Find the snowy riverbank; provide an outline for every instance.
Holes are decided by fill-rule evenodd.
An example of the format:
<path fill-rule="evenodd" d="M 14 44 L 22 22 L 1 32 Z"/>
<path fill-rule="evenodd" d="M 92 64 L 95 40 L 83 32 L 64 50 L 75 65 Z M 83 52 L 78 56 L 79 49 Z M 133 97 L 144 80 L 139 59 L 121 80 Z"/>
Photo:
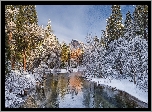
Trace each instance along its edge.
<path fill-rule="evenodd" d="M 83 71 L 84 68 L 70 68 L 71 72 L 74 72 Z M 65 69 L 60 69 L 60 72 L 58 73 L 68 73 L 69 71 Z M 50 69 L 50 70 L 52 74 L 54 70 L 52 69 Z"/>
<path fill-rule="evenodd" d="M 27 89 L 29 90 L 28 95 L 32 95 L 32 97 L 35 93 L 35 89 L 36 81 L 42 81 L 42 78 L 43 74 L 38 71 L 32 74 L 32 73 L 25 72 L 21 73 L 17 70 L 12 70 L 12 71 L 10 75 L 5 82 L 5 107 L 12 108 L 10 107 L 17 108 L 21 105 L 18 104 L 22 104 L 26 101 L 24 101 L 24 97 L 22 97 L 18 94 L 24 94 L 24 90 Z M 91 77 L 86 77 L 87 79 L 98 84 L 103 84 L 126 92 L 142 101 L 146 103 L 148 103 L 148 92 L 143 91 L 136 87 L 133 82 L 129 82 L 129 79 L 118 80 L 114 79 L 110 81 L 109 79 L 97 78 L 93 78 L 90 76 Z M 67 73 L 67 70 L 62 68 L 60 73 Z M 79 70 L 77 69 L 73 69 L 73 72 L 77 72 Z M 51 71 L 52 73 L 52 70 Z"/>
<path fill-rule="evenodd" d="M 11 70 L 11 72 L 8 77 L 7 79 L 6 77 L 5 84 L 5 107 L 8 108 L 19 108 L 25 101 L 25 96 L 26 98 L 25 91 L 23 90 L 28 90 L 28 95 L 34 96 L 35 92 L 36 81 L 40 82 L 42 81 L 43 73 L 43 69 L 37 68 L 35 68 L 33 74 L 28 72 L 22 72 L 18 70 Z M 62 70 L 58 73 L 67 73 L 67 70 L 65 69 L 60 69 Z M 48 71 L 52 73 L 53 71 L 53 69 L 49 70 L 45 70 L 48 72 Z M 75 69 L 72 71 L 76 71 Z"/>
<path fill-rule="evenodd" d="M 32 73 L 34 74 L 27 72 L 22 72 L 22 73 L 18 70 L 11 70 L 11 72 L 8 77 L 7 79 L 6 77 L 5 84 L 5 107 L 8 108 L 18 108 L 25 102 L 25 98 L 29 95 L 33 96 L 35 95 L 35 91 L 36 81 L 41 81 L 42 79 L 42 74 L 40 73 Z M 28 91 L 27 92 L 27 93 L 24 92 Z"/>
<path fill-rule="evenodd" d="M 115 88 L 126 92 L 142 101 L 146 103 L 148 103 L 148 92 L 146 92 L 136 87 L 136 85 L 132 82 L 129 81 L 129 79 L 125 79 L 119 80 L 114 79 L 110 81 L 109 79 L 97 78 L 87 77 L 87 80 L 89 80 L 93 82 L 96 82 L 98 84 L 102 84 L 113 87 L 113 88 L 117 87 Z"/>

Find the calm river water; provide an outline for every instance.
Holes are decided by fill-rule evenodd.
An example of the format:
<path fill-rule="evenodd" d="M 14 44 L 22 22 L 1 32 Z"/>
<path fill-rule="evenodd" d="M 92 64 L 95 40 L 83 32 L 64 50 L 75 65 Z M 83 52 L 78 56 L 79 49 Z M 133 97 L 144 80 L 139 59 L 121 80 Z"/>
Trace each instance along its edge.
<path fill-rule="evenodd" d="M 40 90 L 40 91 L 36 93 L 35 103 L 35 107 L 42 108 L 148 108 L 148 105 L 143 102 L 142 102 L 126 93 L 118 90 L 115 90 L 106 86 L 102 85 L 96 85 L 96 83 L 92 82 L 89 81 L 84 78 L 81 77 L 81 72 L 70 73 L 57 74 L 53 74 L 47 75 L 47 77 L 44 81 L 44 90 Z M 27 101 L 30 99 L 29 97 Z"/>

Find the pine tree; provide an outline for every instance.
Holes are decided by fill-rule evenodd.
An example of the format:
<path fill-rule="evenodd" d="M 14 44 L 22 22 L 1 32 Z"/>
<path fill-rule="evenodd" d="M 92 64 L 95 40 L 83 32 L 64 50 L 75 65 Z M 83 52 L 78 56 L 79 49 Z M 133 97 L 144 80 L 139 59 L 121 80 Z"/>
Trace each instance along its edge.
<path fill-rule="evenodd" d="M 37 33 L 38 29 L 39 29 L 37 25 L 37 17 L 35 7 L 34 5 L 17 5 L 19 6 L 15 6 L 19 9 L 19 12 L 16 18 L 16 26 L 17 34 L 15 36 L 16 39 L 15 39 L 17 43 L 17 51 L 21 56 L 22 54 L 23 63 L 23 67 L 25 71 L 26 69 L 26 60 L 28 55 L 26 54 L 29 52 L 37 46 L 39 42 L 40 42 L 38 37 L 39 37 Z"/>
<path fill-rule="evenodd" d="M 134 35 L 141 35 L 141 37 L 144 37 L 147 41 L 148 39 L 148 5 L 136 5 L 135 10 L 133 13 L 134 28 Z"/>
<path fill-rule="evenodd" d="M 16 32 L 16 27 L 15 20 L 17 13 L 18 12 L 16 7 L 13 5 L 6 5 L 5 8 L 5 45 L 6 53 L 5 51 L 6 56 L 7 60 L 6 58 L 7 62 L 9 59 L 11 62 L 11 68 L 14 69 L 15 60 L 16 54 L 15 48 L 16 48 L 14 41 L 15 40 L 14 36 Z"/>
<path fill-rule="evenodd" d="M 106 45 L 106 31 L 102 30 L 101 29 L 102 32 L 100 42 L 100 43 L 104 48 Z"/>
<path fill-rule="evenodd" d="M 67 47 L 67 45 L 64 41 L 61 46 L 61 59 L 63 66 L 67 64 L 65 63 L 68 63 L 70 56 L 69 58 L 70 49 L 68 45 Z"/>
<path fill-rule="evenodd" d="M 108 37 L 107 36 L 108 40 L 108 44 L 109 43 L 114 40 L 119 38 L 119 37 L 123 36 L 123 31 L 122 16 L 120 6 L 121 5 L 112 5 L 112 9 L 111 7 L 112 11 L 112 13 L 110 17 L 108 18 L 107 22 L 107 26 L 106 26 Z"/>
<path fill-rule="evenodd" d="M 10 69 L 9 71 L 9 62 L 11 53 L 9 43 L 8 45 L 9 40 L 7 39 L 9 39 L 7 34 L 5 32 L 5 74 L 9 73 Z"/>
<path fill-rule="evenodd" d="M 50 35 L 54 33 L 53 32 L 51 25 L 51 20 L 49 18 L 48 24 L 46 28 L 46 33 L 48 37 Z"/>
<path fill-rule="evenodd" d="M 91 36 L 93 35 L 88 35 L 86 39 L 87 39 L 87 43 L 88 44 L 84 45 L 83 50 L 82 57 L 83 55 L 82 62 L 82 63 L 85 67 L 86 65 L 85 76 L 91 75 L 93 77 L 103 77 L 101 76 L 102 74 L 103 64 L 100 63 L 104 62 L 102 60 L 104 59 L 103 56 L 105 52 L 105 50 L 103 46 L 101 44 L 97 36 L 93 37 Z"/>
<path fill-rule="evenodd" d="M 58 40 L 54 34 L 53 34 L 51 26 L 51 22 L 49 19 L 48 24 L 44 30 L 45 30 L 44 33 L 44 39 L 42 43 L 42 49 L 43 49 L 40 57 L 41 57 L 44 62 L 50 67 L 48 68 L 55 68 L 53 67 L 59 68 L 60 66 L 60 60 L 61 62 L 60 58 L 61 52 L 61 47 Z"/>
<path fill-rule="evenodd" d="M 128 40 L 132 39 L 133 33 L 133 23 L 131 15 L 129 11 L 128 12 L 126 15 L 126 17 L 124 25 L 124 35 L 127 40 L 130 39 Z"/>

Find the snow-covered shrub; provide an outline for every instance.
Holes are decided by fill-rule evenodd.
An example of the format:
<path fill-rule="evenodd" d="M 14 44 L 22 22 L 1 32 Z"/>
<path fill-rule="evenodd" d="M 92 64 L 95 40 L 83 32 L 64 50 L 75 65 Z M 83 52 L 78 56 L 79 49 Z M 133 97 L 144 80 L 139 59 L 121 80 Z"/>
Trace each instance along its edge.
<path fill-rule="evenodd" d="M 28 90 L 29 91 L 29 95 L 33 95 L 32 92 L 36 93 L 35 92 L 35 89 L 36 79 L 33 74 L 29 74 L 28 72 L 22 72 L 22 73 L 18 70 L 11 70 L 11 72 L 5 81 L 5 107 L 10 108 L 17 108 L 21 106 L 24 102 L 24 101 L 23 97 L 19 96 L 24 94 L 24 90 Z"/>
<path fill-rule="evenodd" d="M 22 107 L 20 106 L 24 103 L 24 99 L 17 97 L 15 93 L 12 92 L 11 94 L 8 90 L 5 90 L 5 107 L 8 108 L 17 108 Z"/>
<path fill-rule="evenodd" d="M 135 76 L 135 79 L 137 86 L 141 88 L 146 90 L 147 92 L 148 88 L 148 42 L 144 39 L 140 37 L 135 36 L 137 37 L 134 38 L 129 42 L 128 59 L 127 59 L 125 64 L 129 64 L 131 65 L 123 69 L 129 70 L 128 71 Z"/>

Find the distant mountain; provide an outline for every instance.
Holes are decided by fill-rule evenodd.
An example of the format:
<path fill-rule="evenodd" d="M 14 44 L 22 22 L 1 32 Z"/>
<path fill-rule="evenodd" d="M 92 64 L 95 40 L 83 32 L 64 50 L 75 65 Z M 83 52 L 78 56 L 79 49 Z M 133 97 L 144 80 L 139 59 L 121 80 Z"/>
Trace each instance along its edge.
<path fill-rule="evenodd" d="M 74 48 L 79 48 L 80 44 L 77 40 L 72 40 L 71 43 L 71 47 Z"/>
<path fill-rule="evenodd" d="M 70 44 L 71 51 L 73 48 L 75 50 L 79 48 L 79 49 L 83 49 L 84 45 L 83 43 L 77 40 L 74 39 L 73 38 Z"/>
<path fill-rule="evenodd" d="M 70 44 L 70 62 L 71 64 L 70 65 L 74 67 L 77 67 L 79 64 L 80 66 L 80 64 L 82 60 L 82 56 L 84 44 L 81 42 L 77 40 L 72 39 L 71 43 Z"/>

